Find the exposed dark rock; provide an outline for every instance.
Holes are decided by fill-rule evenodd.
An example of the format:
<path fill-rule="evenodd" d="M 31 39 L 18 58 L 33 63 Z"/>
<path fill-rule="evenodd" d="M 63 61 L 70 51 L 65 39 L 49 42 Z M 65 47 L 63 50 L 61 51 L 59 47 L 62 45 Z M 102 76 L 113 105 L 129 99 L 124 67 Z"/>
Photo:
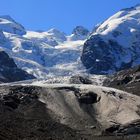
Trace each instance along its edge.
<path fill-rule="evenodd" d="M 70 81 L 70 84 L 92 84 L 92 82 L 89 77 L 81 76 L 72 76 L 69 81 Z"/>
<path fill-rule="evenodd" d="M 111 135 L 119 129 L 120 125 L 114 125 L 108 128 L 103 131 L 103 135 Z"/>
<path fill-rule="evenodd" d="M 130 82 L 133 78 L 134 77 L 131 77 L 127 76 L 129 77 L 126 76 L 121 82 L 121 84 L 126 84 Z"/>
<path fill-rule="evenodd" d="M 122 33 L 118 31 L 115 31 L 111 34 L 115 37 L 117 37 L 122 34 Z"/>
<path fill-rule="evenodd" d="M 98 98 L 97 94 L 90 92 L 85 95 L 80 96 L 78 99 L 80 103 L 85 104 L 93 104 L 98 102 Z"/>
<path fill-rule="evenodd" d="M 138 120 L 124 125 L 121 125 L 117 124 L 119 125 L 114 125 L 106 129 L 105 130 L 103 133 L 103 134 L 108 135 L 133 135 L 131 134 L 135 135 L 133 134 L 139 134 L 140 132 L 140 121 Z"/>
<path fill-rule="evenodd" d="M 25 80 L 30 79 L 36 78 L 35 77 L 22 70 L 18 68 L 13 59 L 8 56 L 8 54 L 1 50 L 0 51 L 0 81 L 3 82 L 12 82 Z"/>
<path fill-rule="evenodd" d="M 3 99 L 4 105 L 11 107 L 12 109 L 16 109 L 20 103 L 20 100 L 16 97 L 18 96 L 10 95 L 12 96 L 8 95 L 4 95 L 6 96 L 3 96 Z"/>
<path fill-rule="evenodd" d="M 138 67 L 130 68 L 132 69 L 123 70 L 113 75 L 109 76 L 108 77 L 104 82 L 103 85 L 106 86 L 117 88 L 131 93 L 135 94 L 140 96 L 140 87 L 139 89 L 140 83 L 140 66 L 136 66 Z"/>
<path fill-rule="evenodd" d="M 17 68 L 16 64 L 15 64 L 13 59 L 8 56 L 8 54 L 3 51 L 0 51 L 0 65 L 6 67 L 13 68 Z"/>
<path fill-rule="evenodd" d="M 75 35 L 86 36 L 89 34 L 89 31 L 85 28 L 82 26 L 76 26 L 78 27 L 74 28 L 73 32 L 71 33 Z"/>
<path fill-rule="evenodd" d="M 108 43 L 104 41 L 103 40 L 100 36 L 101 35 L 94 35 L 90 37 L 91 38 L 87 40 L 84 45 L 83 50 L 81 57 L 81 60 L 84 65 L 90 73 L 97 74 L 107 74 L 110 70 L 113 71 L 119 70 L 123 68 L 122 67 L 126 68 L 123 63 L 122 65 L 124 65 L 119 68 L 118 68 L 115 66 L 116 60 L 114 53 L 115 54 L 120 52 L 122 48 L 118 43 L 110 39 Z"/>
<path fill-rule="evenodd" d="M 106 92 L 107 91 L 103 91 L 105 94 L 109 94 L 115 96 L 116 96 L 116 92 L 112 91 Z"/>

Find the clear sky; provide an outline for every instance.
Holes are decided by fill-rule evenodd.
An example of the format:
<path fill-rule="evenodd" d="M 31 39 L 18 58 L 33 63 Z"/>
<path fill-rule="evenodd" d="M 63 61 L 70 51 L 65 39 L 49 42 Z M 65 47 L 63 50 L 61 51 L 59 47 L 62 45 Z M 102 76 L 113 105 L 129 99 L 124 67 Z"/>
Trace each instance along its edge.
<path fill-rule="evenodd" d="M 140 3 L 140 0 L 0 0 L 0 15 L 9 15 L 24 26 L 26 29 L 31 30 L 47 30 L 51 28 L 56 28 L 61 30 L 66 33 L 71 33 L 72 29 L 76 26 L 78 25 L 82 25 L 88 28 L 88 29 L 92 29 L 96 24 L 103 21 L 121 9 L 130 7 Z"/>

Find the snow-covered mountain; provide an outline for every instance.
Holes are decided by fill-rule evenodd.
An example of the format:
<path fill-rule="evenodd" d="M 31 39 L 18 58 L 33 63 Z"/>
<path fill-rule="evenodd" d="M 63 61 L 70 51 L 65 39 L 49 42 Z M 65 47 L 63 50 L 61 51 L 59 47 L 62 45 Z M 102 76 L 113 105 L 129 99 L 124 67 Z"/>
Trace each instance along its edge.
<path fill-rule="evenodd" d="M 81 26 L 77 26 L 69 36 L 62 32 L 56 29 L 51 29 L 48 31 L 26 31 L 23 26 L 16 22 L 9 16 L 1 16 L 0 19 L 0 31 L 1 29 L 0 36 L 1 36 L 0 41 L 0 45 L 14 60 L 18 66 L 19 67 L 38 78 L 42 78 L 60 76 L 66 76 L 83 72 L 85 70 L 84 69 L 80 60 L 80 57 L 82 50 L 83 45 L 89 33 L 89 31 L 83 27 Z"/>
<path fill-rule="evenodd" d="M 69 40 L 73 40 L 71 41 L 78 40 L 85 40 L 90 33 L 87 29 L 82 26 L 77 26 L 73 29 L 72 34 L 69 38 Z"/>
<path fill-rule="evenodd" d="M 122 10 L 117 13 L 111 17 L 101 24 L 96 27 L 94 31 L 85 43 L 84 45 L 83 52 L 81 58 L 82 61 L 84 65 L 89 71 L 90 73 L 105 74 L 110 73 L 121 70 L 122 69 L 126 69 L 137 65 L 140 64 L 140 5 L 137 5 L 137 6 L 125 9 Z"/>
<path fill-rule="evenodd" d="M 7 32 L 15 34 L 22 35 L 26 34 L 26 31 L 24 27 L 12 19 L 10 16 L 6 15 L 4 16 L 0 16 L 0 30 L 5 31 L 3 32 Z"/>
<path fill-rule="evenodd" d="M 117 13 L 108 19 L 104 22 L 96 26 L 91 33 L 85 28 L 81 26 L 78 26 L 74 28 L 71 35 L 67 35 L 64 33 L 56 29 L 51 29 L 48 31 L 26 31 L 24 27 L 18 23 L 13 20 L 10 16 L 0 16 L 0 45 L 14 60 L 17 65 L 24 70 L 38 78 L 58 77 L 69 76 L 86 73 L 99 74 L 106 74 L 115 72 L 120 70 L 129 68 L 140 64 L 140 5 L 130 8 L 121 10 Z"/>

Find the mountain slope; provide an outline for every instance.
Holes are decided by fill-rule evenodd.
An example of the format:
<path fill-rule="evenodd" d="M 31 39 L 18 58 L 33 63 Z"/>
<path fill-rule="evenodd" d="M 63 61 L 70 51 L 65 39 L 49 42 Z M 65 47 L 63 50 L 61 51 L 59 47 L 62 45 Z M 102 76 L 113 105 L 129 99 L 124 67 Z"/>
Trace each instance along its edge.
<path fill-rule="evenodd" d="M 0 41 L 1 46 L 8 55 L 13 58 L 18 67 L 22 69 L 40 79 L 46 79 L 49 77 L 54 77 L 54 78 L 66 76 L 70 76 L 89 73 L 94 74 L 111 74 L 117 71 L 130 68 L 140 64 L 140 19 L 140 5 L 130 8 L 121 10 L 101 24 L 95 27 L 91 34 L 85 27 L 79 26 L 75 27 L 71 35 L 67 35 L 59 30 L 53 28 L 48 31 L 27 31 L 18 23 L 14 21 L 11 17 L 7 16 L 1 16 L 1 23 L 0 30 L 2 30 L 1 35 L 2 37 Z M 25 33 L 20 33 L 14 32 L 16 26 L 16 30 L 19 30 Z M 2 27 L 6 25 L 6 30 Z"/>
<path fill-rule="evenodd" d="M 10 16 L 6 15 L 4 16 L 0 16 L 0 30 L 6 32 L 12 33 L 15 34 L 22 35 L 26 34 L 26 32 L 23 26 L 18 23 L 11 18 Z"/>
<path fill-rule="evenodd" d="M 85 42 L 82 54 L 81 59 L 84 65 L 88 70 L 90 73 L 103 74 L 113 73 L 113 72 L 132 67 L 137 65 L 140 64 L 140 12 L 140 5 L 135 6 L 137 7 L 127 8 L 129 9 L 124 9 L 120 11 L 108 19 L 103 23 L 97 27 L 86 42 Z"/>
<path fill-rule="evenodd" d="M 22 70 L 18 68 L 16 64 L 14 63 L 13 59 L 12 59 L 2 50 L 0 50 L 0 82 L 11 82 L 24 80 L 31 79 L 35 78 L 35 77 Z"/>
<path fill-rule="evenodd" d="M 121 72 L 116 73 L 113 75 L 107 76 L 109 77 L 105 79 L 107 80 L 104 80 L 103 85 L 105 86 L 112 87 L 126 91 L 136 95 L 140 96 L 140 88 L 139 90 L 140 84 L 140 66 L 136 66 L 136 67 L 125 70 L 119 71 Z"/>

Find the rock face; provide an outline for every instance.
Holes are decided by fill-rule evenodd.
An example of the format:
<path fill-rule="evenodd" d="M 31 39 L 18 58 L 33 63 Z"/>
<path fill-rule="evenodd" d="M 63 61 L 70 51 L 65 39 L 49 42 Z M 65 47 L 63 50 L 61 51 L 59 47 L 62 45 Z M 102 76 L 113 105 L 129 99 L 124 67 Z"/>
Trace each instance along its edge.
<path fill-rule="evenodd" d="M 82 61 L 84 65 L 90 73 L 99 74 L 106 74 L 113 71 L 118 70 L 115 64 L 118 62 L 115 60 L 115 56 L 113 54 L 121 52 L 122 50 L 121 46 L 116 42 L 109 40 L 111 41 L 107 43 L 98 35 L 94 35 L 89 40 L 88 39 L 84 45 L 83 52 L 81 57 L 81 61 Z M 127 66 L 124 68 L 129 67 L 131 66 Z M 120 67 L 123 67 L 124 63 L 123 65 Z"/>
<path fill-rule="evenodd" d="M 89 30 L 82 26 L 77 26 L 73 29 L 72 34 L 70 37 L 70 40 L 85 40 L 88 36 L 90 32 L 89 31 Z"/>
<path fill-rule="evenodd" d="M 78 27 L 74 28 L 72 34 L 83 36 L 87 36 L 89 33 L 89 31 L 85 28 L 82 26 L 76 26 Z"/>
<path fill-rule="evenodd" d="M 6 15 L 4 16 L 0 16 L 0 30 L 5 31 L 3 32 L 8 32 L 14 34 L 22 35 L 26 34 L 26 32 L 23 26 L 13 20 L 10 16 Z"/>
<path fill-rule="evenodd" d="M 135 120 L 137 121 L 133 121 L 129 124 L 130 123 L 123 125 L 116 124 L 106 129 L 105 130 L 104 132 L 103 130 L 103 135 L 119 135 L 117 136 L 122 135 L 128 135 L 139 134 L 140 132 L 140 120 Z"/>
<path fill-rule="evenodd" d="M 50 37 L 53 38 L 55 38 L 53 39 L 59 42 L 63 42 L 67 40 L 66 37 L 65 33 L 62 32 L 58 30 L 53 28 L 54 29 L 50 29 L 48 32 L 49 35 L 50 33 Z"/>
<path fill-rule="evenodd" d="M 130 68 L 132 69 L 123 70 L 113 75 L 109 76 L 108 77 L 104 82 L 103 85 L 106 86 L 117 88 L 131 93 L 140 96 L 140 88 L 139 90 L 140 82 L 140 66 L 136 66 L 138 67 Z"/>
<path fill-rule="evenodd" d="M 128 9 L 124 9 L 118 12 L 96 28 L 87 41 L 85 42 L 81 58 L 82 62 L 87 69 L 90 73 L 101 74 L 106 74 L 115 72 L 120 70 L 129 68 L 137 65 L 140 64 L 140 44 L 139 40 L 140 36 L 140 29 L 139 31 L 140 24 L 139 20 L 140 16 L 140 7 L 138 4 L 138 6 Z"/>
<path fill-rule="evenodd" d="M 35 78 L 35 77 L 22 70 L 18 68 L 13 59 L 8 56 L 8 54 L 1 50 L 0 51 L 0 81 L 3 82 L 11 82 L 24 80 L 31 79 Z"/>
<path fill-rule="evenodd" d="M 72 84 L 93 84 L 92 80 L 89 79 L 89 77 L 77 75 L 78 76 L 73 76 L 69 79 L 69 83 Z"/>
<path fill-rule="evenodd" d="M 4 32 L 0 31 L 0 45 L 4 44 L 7 40 L 6 39 L 6 38 L 3 33 Z"/>

